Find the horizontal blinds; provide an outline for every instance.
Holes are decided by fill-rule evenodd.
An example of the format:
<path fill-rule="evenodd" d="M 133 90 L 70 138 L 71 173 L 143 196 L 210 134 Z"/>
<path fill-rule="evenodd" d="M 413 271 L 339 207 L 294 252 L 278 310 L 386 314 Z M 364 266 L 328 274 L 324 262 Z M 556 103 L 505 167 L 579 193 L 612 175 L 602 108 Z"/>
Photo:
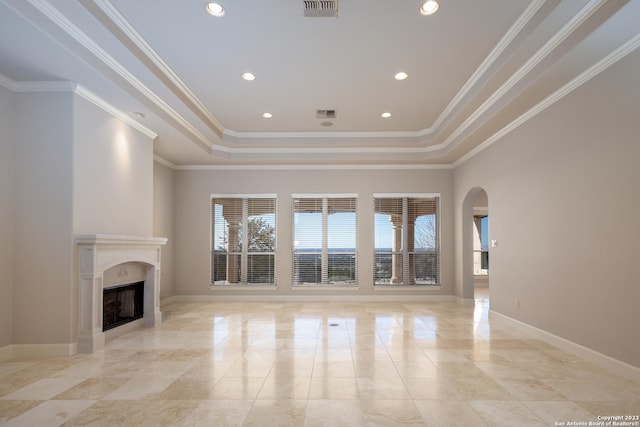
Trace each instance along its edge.
<path fill-rule="evenodd" d="M 394 195 L 393 197 L 374 197 L 374 204 L 375 251 L 374 258 L 374 281 L 376 285 L 430 285 L 439 284 L 440 257 L 439 238 L 439 196 L 419 197 Z"/>
<path fill-rule="evenodd" d="M 275 284 L 275 251 L 276 233 L 275 198 L 267 197 L 212 197 L 212 261 L 211 284 Z"/>
<path fill-rule="evenodd" d="M 294 242 L 293 259 L 293 285 L 310 284 L 339 285 L 347 284 L 355 284 L 357 279 L 357 237 L 357 199 L 353 197 L 295 197 L 293 201 Z"/>

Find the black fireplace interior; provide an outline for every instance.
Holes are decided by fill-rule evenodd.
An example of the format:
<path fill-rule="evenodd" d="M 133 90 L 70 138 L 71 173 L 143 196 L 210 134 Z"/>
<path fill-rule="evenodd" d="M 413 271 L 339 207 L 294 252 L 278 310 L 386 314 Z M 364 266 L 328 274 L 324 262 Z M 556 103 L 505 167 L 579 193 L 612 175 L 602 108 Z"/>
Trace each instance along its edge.
<path fill-rule="evenodd" d="M 143 317 L 144 287 L 144 281 L 140 282 L 104 289 L 103 294 L 103 332 Z"/>

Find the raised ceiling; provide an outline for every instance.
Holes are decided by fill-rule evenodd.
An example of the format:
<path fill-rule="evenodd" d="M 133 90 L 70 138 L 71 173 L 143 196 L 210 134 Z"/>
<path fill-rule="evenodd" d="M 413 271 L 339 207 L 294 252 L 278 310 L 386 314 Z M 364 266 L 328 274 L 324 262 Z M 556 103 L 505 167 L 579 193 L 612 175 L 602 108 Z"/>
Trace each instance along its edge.
<path fill-rule="evenodd" d="M 430 165 L 443 168 L 459 163 L 567 94 L 640 46 L 640 1 L 552 0 L 440 0 L 440 10 L 433 16 L 420 15 L 418 0 L 339 0 L 337 18 L 303 17 L 303 0 L 258 1 L 236 0 L 221 1 L 227 13 L 219 18 L 206 14 L 204 0 L 0 0 L 0 84 L 15 91 L 72 90 L 105 107 L 155 137 L 155 155 L 178 168 L 211 165 L 389 165 Z M 317 118 L 316 110 L 336 110 L 336 118 Z M 246 70 L 256 75 L 254 82 L 239 77 Z M 409 78 L 398 82 L 393 76 L 403 70 Z M 381 118 L 382 112 L 391 112 L 391 118 Z M 274 115 L 269 119 L 262 118 L 264 111 Z"/>

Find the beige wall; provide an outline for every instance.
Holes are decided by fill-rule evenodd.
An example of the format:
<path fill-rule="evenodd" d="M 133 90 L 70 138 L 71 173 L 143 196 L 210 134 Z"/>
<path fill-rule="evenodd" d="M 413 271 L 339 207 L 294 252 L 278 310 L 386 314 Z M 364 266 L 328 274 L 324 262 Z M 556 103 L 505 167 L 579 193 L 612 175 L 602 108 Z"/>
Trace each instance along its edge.
<path fill-rule="evenodd" d="M 166 245 L 161 248 L 161 281 L 160 298 L 163 299 L 168 297 L 174 295 L 173 251 L 174 239 L 173 231 L 174 217 L 174 171 L 168 167 L 158 162 L 154 162 L 153 185 L 153 206 L 154 210 L 153 223 L 153 232 L 154 236 L 165 237 L 169 240 Z"/>
<path fill-rule="evenodd" d="M 74 221 L 74 234 L 119 234 L 143 236 L 151 236 L 153 232 L 153 143 L 151 139 L 78 96 L 74 96 Z"/>
<path fill-rule="evenodd" d="M 410 293 L 425 293 L 424 287 L 392 292 L 374 289 L 372 272 L 374 239 L 373 234 L 373 193 L 417 192 L 441 194 L 441 243 L 442 247 L 441 276 L 443 287 L 441 291 L 426 291 L 426 294 L 451 294 L 453 275 L 452 202 L 453 198 L 452 189 L 451 170 L 280 170 L 200 171 L 176 171 L 174 249 L 175 292 L 179 295 L 286 295 L 309 296 L 314 294 L 325 295 L 394 295 Z M 291 195 L 296 193 L 355 193 L 359 195 L 358 237 L 359 291 L 323 291 L 291 290 L 292 250 L 292 207 Z M 210 272 L 210 194 L 257 194 L 261 193 L 277 194 L 277 234 L 276 273 L 278 285 L 277 291 L 251 291 L 209 290 Z"/>
<path fill-rule="evenodd" d="M 463 239 L 460 215 L 465 197 L 474 188 L 480 187 L 486 190 L 490 204 L 491 238 L 498 240 L 498 246 L 491 249 L 491 309 L 528 324 L 633 365 L 640 367 L 639 312 L 640 290 L 636 265 L 640 257 L 640 190 L 640 136 L 640 86 L 622 87 L 616 83 L 626 78 L 636 78 L 640 69 L 640 53 L 634 53 L 468 161 L 455 170 L 456 241 Z M 458 244 L 456 252 L 456 294 L 462 294 L 462 246 Z"/>
<path fill-rule="evenodd" d="M 13 269 L 14 203 L 14 180 L 15 146 L 14 123 L 15 119 L 14 110 L 14 94 L 0 86 L 0 348 L 12 344 L 13 331 Z"/>
<path fill-rule="evenodd" d="M 72 95 L 68 93 L 24 93 L 17 95 L 17 125 L 16 202 L 14 261 L 14 344 L 37 344 L 70 343 L 76 340 L 71 335 L 72 309 L 70 305 L 73 261 L 72 209 L 73 169 Z"/>
<path fill-rule="evenodd" d="M 2 283 L 0 287 L 0 347 L 10 344 L 58 344 L 56 352 L 73 349 L 77 333 L 77 285 L 74 234 L 101 233 L 151 236 L 153 232 L 153 145 L 151 140 L 108 114 L 101 109 L 70 92 L 13 94 L 0 89 L 0 165 L 3 173 L 0 189 L 3 211 L 0 219 Z M 11 126 L 5 125 L 8 120 L 15 124 L 16 145 L 11 144 Z"/>

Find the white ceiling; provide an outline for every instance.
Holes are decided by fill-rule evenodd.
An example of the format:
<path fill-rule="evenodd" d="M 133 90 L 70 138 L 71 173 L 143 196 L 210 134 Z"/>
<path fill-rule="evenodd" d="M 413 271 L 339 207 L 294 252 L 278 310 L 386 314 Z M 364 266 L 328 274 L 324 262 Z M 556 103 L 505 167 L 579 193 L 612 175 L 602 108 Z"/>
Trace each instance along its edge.
<path fill-rule="evenodd" d="M 112 106 L 127 120 L 156 133 L 155 154 L 178 168 L 205 165 L 394 164 L 449 166 L 468 157 L 640 46 L 640 0 L 481 0 L 440 0 L 441 8 L 433 17 L 418 14 L 418 0 L 338 0 L 338 18 L 304 18 L 301 0 L 221 0 L 227 12 L 221 19 L 206 14 L 204 0 L 0 0 L 0 84 L 16 91 L 68 89 L 78 83 L 76 91 L 94 101 Z M 336 109 L 338 118 L 328 120 L 315 118 L 317 109 Z M 410 78 L 397 82 L 393 77 L 397 71 L 406 71 Z M 258 77 L 247 83 L 239 75 L 248 70 Z M 265 110 L 274 114 L 270 120 L 260 117 Z M 384 111 L 392 112 L 392 118 L 380 118 Z M 132 113 L 143 112 L 147 117 L 141 120 Z"/>

